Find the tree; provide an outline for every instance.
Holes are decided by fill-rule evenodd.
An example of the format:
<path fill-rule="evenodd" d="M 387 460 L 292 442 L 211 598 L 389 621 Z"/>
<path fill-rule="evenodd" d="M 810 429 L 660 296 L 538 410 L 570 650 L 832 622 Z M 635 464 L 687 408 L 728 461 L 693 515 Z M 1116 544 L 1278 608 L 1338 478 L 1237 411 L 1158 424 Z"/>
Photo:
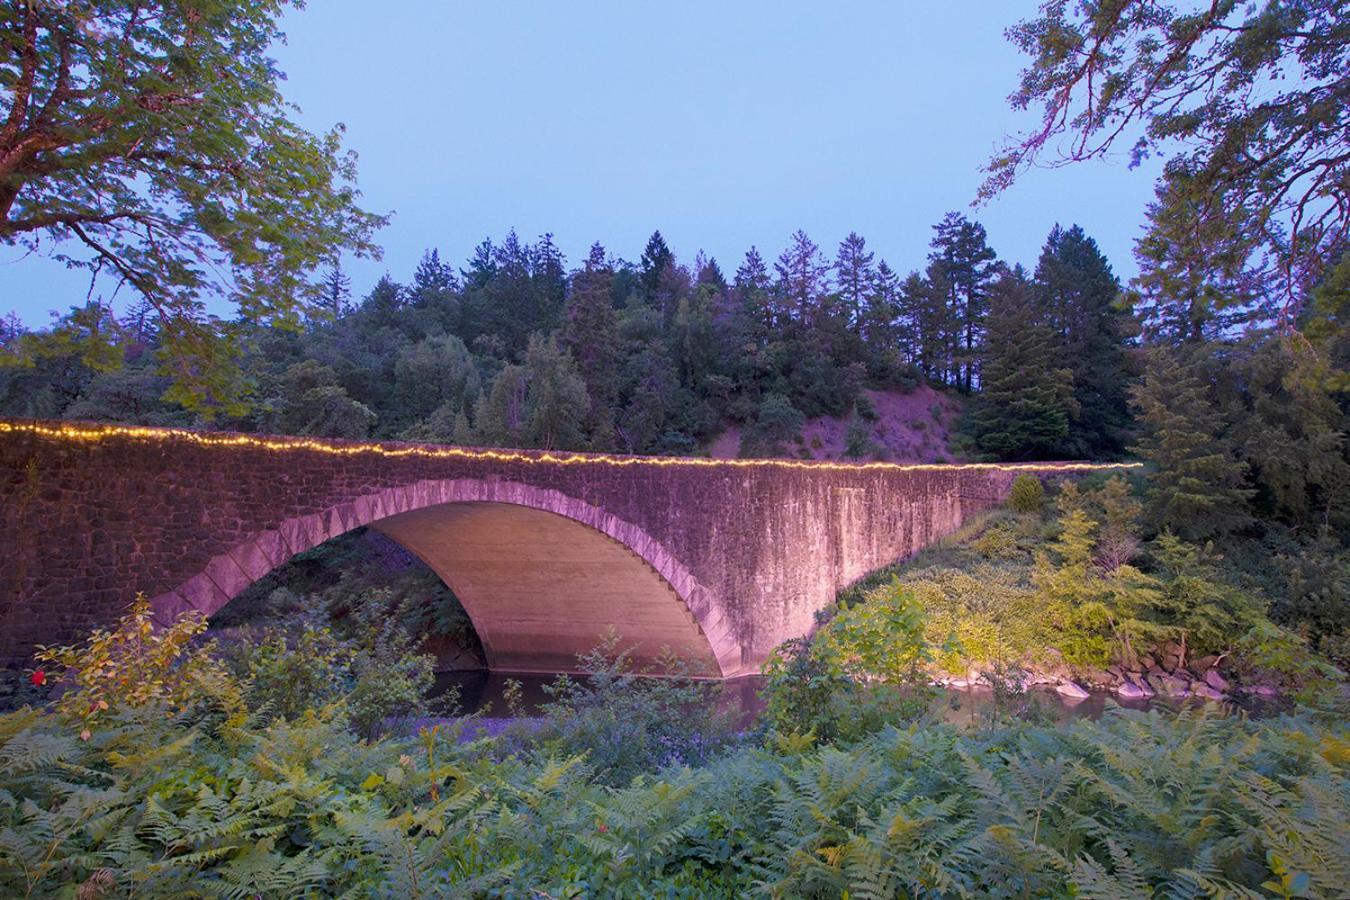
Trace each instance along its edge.
<path fill-rule="evenodd" d="M 858 335 L 862 335 L 869 302 L 875 292 L 877 273 L 873 264 L 875 254 L 867 251 L 865 239 L 851 231 L 839 247 L 834 266 L 839 296 L 848 325 Z"/>
<path fill-rule="evenodd" d="M 1047 322 L 1033 287 L 1020 266 L 1011 270 L 1005 269 L 992 287 L 983 368 L 983 390 L 973 399 L 966 427 L 978 449 L 999 459 L 1020 460 L 1057 457 L 1069 438 L 1070 415 L 1076 411 L 1071 371 L 1057 366 L 1056 336 Z"/>
<path fill-rule="evenodd" d="M 828 289 L 828 274 L 830 267 L 821 254 L 818 246 L 802 231 L 798 230 L 792 235 L 789 247 L 783 251 L 775 265 L 777 276 L 775 289 L 779 296 L 783 314 L 807 327 L 811 325 L 822 304 L 822 298 Z"/>
<path fill-rule="evenodd" d="M 394 364 L 395 386 L 394 396 L 399 402 L 398 416 L 389 416 L 398 423 L 408 423 L 425 418 L 440 409 L 443 418 L 452 424 L 456 416 L 469 411 L 480 392 L 480 379 L 475 360 L 461 339 L 453 335 L 435 335 L 410 346 L 399 353 Z"/>
<path fill-rule="evenodd" d="M 1097 245 L 1078 225 L 1065 230 L 1056 224 L 1047 238 L 1035 271 L 1035 299 L 1053 335 L 1048 365 L 1071 372 L 1073 397 L 1070 424 L 1071 441 L 1064 443 L 1064 452 L 1075 457 L 1115 456 L 1124 449 L 1130 419 L 1128 385 L 1133 375 L 1124 340 L 1131 330 L 1130 318 L 1118 304 L 1120 285 Z"/>
<path fill-rule="evenodd" d="M 1249 467 L 1240 459 L 1224 426 L 1225 416 L 1214 400 L 1204 348 L 1158 348 L 1151 350 L 1143 383 L 1134 386 L 1133 395 L 1143 433 L 1134 451 L 1156 467 L 1146 499 L 1146 516 L 1157 529 L 1165 528 L 1188 540 L 1202 540 L 1239 529 L 1251 521 L 1249 502 L 1254 492 L 1249 486 Z"/>
<path fill-rule="evenodd" d="M 578 373 L 574 362 L 553 338 L 543 339 L 536 335 L 531 338 L 525 359 L 525 374 L 527 385 L 525 436 L 528 445 L 549 449 L 583 449 L 585 444 L 584 422 L 591 405 L 584 381 Z"/>
<path fill-rule="evenodd" d="M 115 0 L 95 5 L 14 0 L 0 8 L 0 242 L 37 251 L 50 244 L 56 259 L 127 285 L 153 304 L 160 318 L 164 360 L 174 376 L 173 399 L 198 409 L 237 405 L 239 386 L 227 327 L 206 313 L 205 298 L 218 295 L 234 303 L 244 320 L 294 326 L 322 298 L 313 273 L 341 249 L 361 257 L 379 255 L 371 235 L 385 220 L 356 206 L 355 158 L 341 149 L 341 126 L 319 137 L 295 125 L 278 86 L 282 76 L 269 54 L 286 0 L 236 0 L 212 4 L 162 4 Z"/>
<path fill-rule="evenodd" d="M 345 438 L 366 438 L 377 417 L 371 409 L 350 397 L 338 383 L 336 374 L 332 369 L 313 360 L 306 360 L 288 367 L 279 379 L 278 394 L 271 402 L 265 414 L 264 426 L 267 430 L 290 434 Z"/>
<path fill-rule="evenodd" d="M 342 270 L 340 261 L 334 261 L 323 278 L 321 287 L 322 295 L 320 305 L 325 315 L 333 320 L 341 318 L 349 308 L 351 292 L 351 280 Z"/>
<path fill-rule="evenodd" d="M 432 331 L 435 327 L 455 331 L 459 324 L 459 288 L 453 267 L 441 262 L 438 250 L 434 248 L 425 252 L 414 272 L 408 291 L 409 302 L 412 306 L 429 314 Z"/>
<path fill-rule="evenodd" d="M 756 247 L 752 246 L 747 252 L 743 262 L 736 271 L 733 286 L 736 295 L 760 334 L 769 334 L 776 325 L 776 311 L 771 294 L 771 283 L 766 263 Z"/>
<path fill-rule="evenodd" d="M 485 446 L 508 447 L 525 446 L 524 433 L 526 406 L 527 377 L 524 367 L 509 363 L 494 378 L 488 391 L 479 397 L 475 410 L 476 439 Z"/>
<path fill-rule="evenodd" d="M 1196 210 L 1254 238 L 1251 264 L 1280 278 L 1284 301 L 1275 318 L 1283 328 L 1294 327 L 1306 291 L 1338 256 L 1350 224 L 1350 24 L 1342 0 L 1273 0 L 1255 5 L 1225 0 L 1194 6 L 1150 0 L 1123 0 L 1112 3 L 1045 3 L 1038 17 L 1011 28 L 1009 38 L 1031 57 L 1011 102 L 1019 110 L 1039 106 L 1041 124 L 992 159 L 981 195 L 987 198 L 1008 187 L 1021 171 L 1047 160 L 1056 165 L 1104 156 L 1121 140 L 1133 138 L 1132 161 L 1177 149 L 1164 168 L 1154 220 L 1194 218 Z"/>
<path fill-rule="evenodd" d="M 660 296 L 663 277 L 667 270 L 674 265 L 674 256 L 658 229 L 650 237 L 640 258 L 640 269 L 639 284 L 646 300 L 660 310 L 665 311 L 666 304 Z"/>
<path fill-rule="evenodd" d="M 930 282 L 943 288 L 949 312 L 948 323 L 950 331 L 946 336 L 954 383 L 963 391 L 970 392 L 977 381 L 976 371 L 978 364 L 976 351 L 982 332 L 983 320 L 987 307 L 989 286 L 994 276 L 993 262 L 996 258 L 995 252 L 987 245 L 985 228 L 958 213 L 950 212 L 934 228 L 930 269 L 936 269 L 942 279 L 930 277 Z"/>
<path fill-rule="evenodd" d="M 613 271 L 607 259 L 605 249 L 598 242 L 593 244 L 583 268 L 572 275 L 570 292 L 564 309 L 561 336 L 562 345 L 573 357 L 595 405 L 609 405 L 614 401 L 618 390 L 616 370 L 621 356 L 618 328 L 618 315 L 612 303 Z"/>

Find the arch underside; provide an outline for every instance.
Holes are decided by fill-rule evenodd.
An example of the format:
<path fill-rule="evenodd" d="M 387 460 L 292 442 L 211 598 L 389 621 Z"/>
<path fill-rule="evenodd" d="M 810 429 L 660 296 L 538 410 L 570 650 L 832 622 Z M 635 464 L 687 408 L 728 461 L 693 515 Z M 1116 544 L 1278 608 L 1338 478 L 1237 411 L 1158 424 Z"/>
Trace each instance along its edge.
<path fill-rule="evenodd" d="M 650 535 L 596 507 L 557 492 L 517 482 L 462 480 L 422 481 L 361 496 L 320 513 L 288 519 L 211 559 L 204 570 L 151 601 L 157 620 L 166 624 L 183 612 L 194 610 L 209 616 L 251 584 L 291 558 L 363 524 L 378 529 L 421 558 L 454 590 L 474 623 L 492 669 L 520 672 L 576 671 L 578 653 L 588 652 L 612 626 L 640 668 L 654 664 L 667 648 L 686 661 L 693 672 L 711 677 L 742 674 L 743 654 L 728 617 L 707 589 Z"/>
<path fill-rule="evenodd" d="M 641 556 L 614 539 L 590 527 L 553 513 L 508 503 L 468 502 L 423 508 L 378 521 L 373 526 L 417 555 L 454 590 L 473 622 L 492 670 L 512 672 L 576 671 L 578 655 L 593 649 L 609 628 L 615 629 L 638 666 L 653 665 L 667 647 L 703 676 L 720 674 L 708 641 L 677 592 Z"/>

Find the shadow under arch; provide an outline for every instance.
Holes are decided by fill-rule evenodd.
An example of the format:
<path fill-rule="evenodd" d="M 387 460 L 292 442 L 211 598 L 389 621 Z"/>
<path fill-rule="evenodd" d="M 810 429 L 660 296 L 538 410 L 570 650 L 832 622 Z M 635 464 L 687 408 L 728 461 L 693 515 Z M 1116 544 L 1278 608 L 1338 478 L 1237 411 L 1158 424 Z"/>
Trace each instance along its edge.
<path fill-rule="evenodd" d="M 687 660 L 702 674 L 716 678 L 743 674 L 742 648 L 720 603 L 678 559 L 642 528 L 564 493 L 519 482 L 490 479 L 424 480 L 360 496 L 317 513 L 288 519 L 213 558 L 201 572 L 150 602 L 156 618 L 164 624 L 191 609 L 210 616 L 249 586 L 293 557 L 357 527 L 371 526 L 391 537 L 427 563 L 457 593 L 482 640 L 490 668 L 502 671 L 568 671 L 576 669 L 576 654 L 590 649 L 608 626 L 615 627 L 640 664 L 655 659 L 666 646 Z"/>

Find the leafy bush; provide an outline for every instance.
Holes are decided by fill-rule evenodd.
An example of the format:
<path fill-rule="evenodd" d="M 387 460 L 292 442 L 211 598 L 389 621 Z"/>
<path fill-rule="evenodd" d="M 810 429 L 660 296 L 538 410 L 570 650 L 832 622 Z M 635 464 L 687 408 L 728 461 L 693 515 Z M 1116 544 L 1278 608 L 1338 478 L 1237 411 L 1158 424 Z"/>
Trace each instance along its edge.
<path fill-rule="evenodd" d="M 717 710 L 721 684 L 693 679 L 686 663 L 667 655 L 651 670 L 636 670 L 619 634 L 611 628 L 599 644 L 579 659 L 584 681 L 563 675 L 545 689 L 551 698 L 543 709 L 545 723 L 531 734 L 533 740 L 559 756 L 585 754 L 601 782 L 622 786 L 644 772 L 653 772 L 668 766 L 704 765 L 735 740 L 730 713 Z"/>
<path fill-rule="evenodd" d="M 139 594 L 112 629 L 96 629 L 82 644 L 60 647 L 39 647 L 35 656 L 39 666 L 33 681 L 52 681 L 63 688 L 55 707 L 60 713 L 90 726 L 123 710 L 161 703 L 176 715 L 220 704 L 237 717 L 242 707 L 240 695 L 221 664 L 212 655 L 213 646 L 191 647 L 193 640 L 205 630 L 206 622 L 198 613 L 188 613 L 163 630 L 153 622 L 149 600 Z"/>
<path fill-rule="evenodd" d="M 291 721 L 321 707 L 337 705 L 358 734 L 371 738 L 390 720 L 430 712 L 426 696 L 434 680 L 434 660 L 417 652 L 407 632 L 399 625 L 389 621 L 381 627 L 368 626 L 361 639 L 340 639 L 330 627 L 307 624 L 295 635 L 275 628 L 243 633 L 223 654 L 244 687 L 251 708 L 265 715 Z"/>
<path fill-rule="evenodd" d="M 843 452 L 847 458 L 860 458 L 868 455 L 872 452 L 871 430 L 861 418 L 853 418 L 849 423 L 845 436 Z"/>
<path fill-rule="evenodd" d="M 1045 491 L 1041 480 L 1036 476 L 1024 473 L 1017 476 L 1013 482 L 1008 502 L 1008 507 L 1015 512 L 1027 514 L 1039 514 L 1044 506 Z"/>

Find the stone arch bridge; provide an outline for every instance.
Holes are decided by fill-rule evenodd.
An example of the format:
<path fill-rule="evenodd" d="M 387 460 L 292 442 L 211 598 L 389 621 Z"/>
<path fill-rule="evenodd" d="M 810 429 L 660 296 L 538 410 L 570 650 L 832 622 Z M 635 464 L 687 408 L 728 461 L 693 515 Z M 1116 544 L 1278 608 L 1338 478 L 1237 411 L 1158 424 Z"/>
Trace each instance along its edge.
<path fill-rule="evenodd" d="M 379 529 L 427 562 L 458 594 L 480 635 L 490 667 L 508 671 L 564 671 L 612 624 L 643 660 L 669 646 L 711 677 L 754 673 L 780 641 L 809 632 L 816 611 L 831 603 L 838 589 L 953 532 L 973 514 L 1002 502 L 1019 471 L 1050 477 L 1099 467 L 1091 464 L 937 465 L 636 457 L 310 439 L 61 422 L 0 420 L 0 663 L 23 666 L 38 643 L 70 642 L 115 618 L 138 591 L 148 595 L 161 622 L 193 609 L 209 615 L 292 556 L 361 525 Z"/>

